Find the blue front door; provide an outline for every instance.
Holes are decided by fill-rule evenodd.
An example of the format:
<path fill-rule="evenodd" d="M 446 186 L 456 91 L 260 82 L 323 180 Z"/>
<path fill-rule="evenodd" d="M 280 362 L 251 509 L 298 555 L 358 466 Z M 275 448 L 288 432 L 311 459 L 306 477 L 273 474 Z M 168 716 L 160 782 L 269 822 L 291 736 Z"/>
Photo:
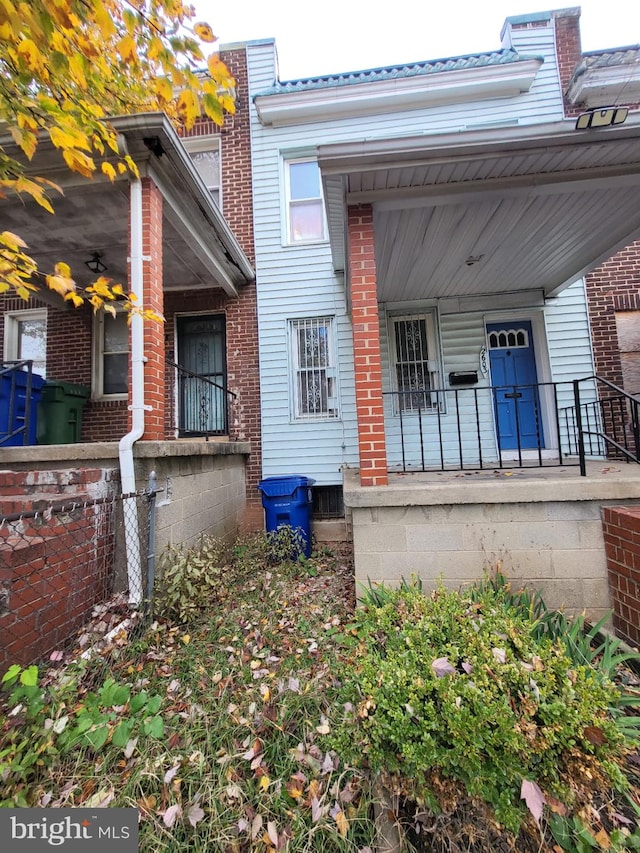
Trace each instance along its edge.
<path fill-rule="evenodd" d="M 497 435 L 499 450 L 537 449 L 544 447 L 544 441 L 539 399 L 531 321 L 506 321 L 501 323 L 487 323 L 487 330 Z"/>

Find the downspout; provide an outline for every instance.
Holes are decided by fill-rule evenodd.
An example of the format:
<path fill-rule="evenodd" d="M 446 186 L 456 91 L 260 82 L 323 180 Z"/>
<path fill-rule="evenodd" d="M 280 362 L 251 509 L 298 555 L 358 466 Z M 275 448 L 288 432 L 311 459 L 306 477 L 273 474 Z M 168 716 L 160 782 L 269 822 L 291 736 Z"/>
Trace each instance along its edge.
<path fill-rule="evenodd" d="M 131 318 L 131 395 L 132 429 L 119 441 L 119 457 L 122 493 L 127 494 L 136 492 L 136 486 L 133 455 L 133 444 L 144 435 L 145 427 L 144 380 L 144 323 L 140 312 L 135 312 Z M 140 179 L 133 177 L 130 182 L 130 291 L 137 295 L 137 309 L 143 309 L 143 236 L 142 187 Z M 137 498 L 124 499 L 123 507 L 129 600 L 129 606 L 137 607 L 141 604 L 143 596 L 141 559 L 137 507 Z"/>

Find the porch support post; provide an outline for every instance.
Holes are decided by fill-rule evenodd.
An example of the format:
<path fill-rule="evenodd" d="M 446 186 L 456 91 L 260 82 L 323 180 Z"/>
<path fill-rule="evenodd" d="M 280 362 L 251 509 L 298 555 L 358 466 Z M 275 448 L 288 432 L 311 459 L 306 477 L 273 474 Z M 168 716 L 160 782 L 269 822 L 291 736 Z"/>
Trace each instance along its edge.
<path fill-rule="evenodd" d="M 356 401 L 360 466 L 360 482 L 362 486 L 387 485 L 388 481 L 382 388 L 379 321 L 372 213 L 371 205 L 351 206 L 348 211 L 348 233 L 351 306 L 353 329 Z"/>
<path fill-rule="evenodd" d="M 164 315 L 163 276 L 163 220 L 162 215 L 163 203 L 160 191 L 151 178 L 147 177 L 142 179 L 143 288 L 143 307 L 159 314 Z M 162 322 L 147 320 L 144 325 L 145 381 L 145 403 L 146 407 L 144 441 L 165 440 L 165 377 L 166 369 L 164 327 Z"/>

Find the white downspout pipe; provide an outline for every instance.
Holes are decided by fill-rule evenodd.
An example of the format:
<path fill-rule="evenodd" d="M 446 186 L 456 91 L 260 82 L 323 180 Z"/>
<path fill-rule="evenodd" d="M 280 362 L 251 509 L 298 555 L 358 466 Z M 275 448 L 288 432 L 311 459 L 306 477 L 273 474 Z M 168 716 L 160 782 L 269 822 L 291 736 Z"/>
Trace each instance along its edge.
<path fill-rule="evenodd" d="M 140 313 L 133 313 L 131 320 L 131 395 L 132 429 L 119 441 L 119 457 L 122 493 L 136 492 L 136 486 L 133 455 L 133 444 L 144 435 L 145 427 L 144 378 L 144 322 Z M 138 310 L 143 308 L 143 233 L 142 188 L 140 179 L 132 178 L 130 184 L 130 291 L 136 295 Z M 141 604 L 143 595 L 142 572 L 136 497 L 124 501 L 123 506 L 129 599 L 129 606 L 137 607 Z"/>

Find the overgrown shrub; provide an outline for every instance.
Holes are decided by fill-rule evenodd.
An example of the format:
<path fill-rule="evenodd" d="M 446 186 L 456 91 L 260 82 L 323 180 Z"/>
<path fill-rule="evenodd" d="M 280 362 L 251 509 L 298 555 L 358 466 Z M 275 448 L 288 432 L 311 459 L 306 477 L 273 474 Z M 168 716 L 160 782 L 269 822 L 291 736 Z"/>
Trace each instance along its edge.
<path fill-rule="evenodd" d="M 228 596 L 230 587 L 237 581 L 255 577 L 257 582 L 266 571 L 277 566 L 280 573 L 286 573 L 292 567 L 294 575 L 306 562 L 303 552 L 304 542 L 299 531 L 285 525 L 274 531 L 262 531 L 240 537 L 231 550 L 223 540 L 204 535 L 195 546 L 168 546 L 159 559 L 153 599 L 154 615 L 180 625 L 188 625 L 207 615 L 212 605 L 223 602 Z"/>
<path fill-rule="evenodd" d="M 159 559 L 153 598 L 154 615 L 179 624 L 188 624 L 204 615 L 219 598 L 224 588 L 225 576 L 228 572 L 227 547 L 222 540 L 203 535 L 196 546 L 188 546 L 180 545 L 167 547 Z"/>
<path fill-rule="evenodd" d="M 246 576 L 269 567 L 278 566 L 280 571 L 292 567 L 295 573 L 304 562 L 304 540 L 301 530 L 287 525 L 283 525 L 272 531 L 262 531 L 242 536 L 235 544 L 233 550 L 233 565 L 240 576 Z"/>
<path fill-rule="evenodd" d="M 564 757 L 578 753 L 606 769 L 606 759 L 615 754 L 624 739 L 607 711 L 616 701 L 617 687 L 589 666 L 576 665 L 567 654 L 562 642 L 534 636 L 535 620 L 511 607 L 503 589 L 487 587 L 472 595 L 439 589 L 428 597 L 413 585 L 404 584 L 399 590 L 377 589 L 358 613 L 354 628 L 361 642 L 355 655 L 341 674 L 346 718 L 336 738 L 336 747 L 356 763 L 395 775 L 398 790 L 413 800 L 438 810 L 437 794 L 431 783 L 435 777 L 460 781 L 470 797 L 479 797 L 492 807 L 499 822 L 516 833 L 527 814 L 521 800 L 522 780 L 566 801 L 571 795 L 561 772 Z"/>

